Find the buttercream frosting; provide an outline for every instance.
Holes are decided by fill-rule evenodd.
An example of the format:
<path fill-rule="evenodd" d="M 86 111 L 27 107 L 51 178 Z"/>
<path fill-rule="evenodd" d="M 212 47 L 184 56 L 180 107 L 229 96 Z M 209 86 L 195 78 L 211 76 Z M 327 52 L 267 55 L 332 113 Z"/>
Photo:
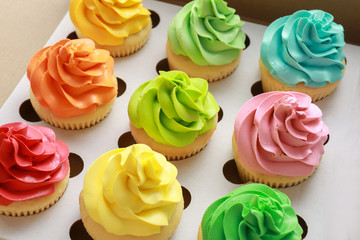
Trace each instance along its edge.
<path fill-rule="evenodd" d="M 143 128 L 148 135 L 156 141 L 163 144 L 175 146 L 184 146 L 192 143 L 197 136 L 210 130 L 216 125 L 216 117 L 219 110 L 220 109 L 211 93 L 208 90 L 208 84 L 206 80 L 199 78 L 189 78 L 183 71 L 170 71 L 168 72 L 160 71 L 160 75 L 154 79 L 144 83 L 134 92 L 129 102 L 128 108 L 128 112 L 131 123 L 137 128 Z"/>
<path fill-rule="evenodd" d="M 73 23 L 82 34 L 92 39 L 97 43 L 103 45 L 108 45 L 113 46 L 122 44 L 125 38 L 142 30 L 151 20 L 150 13 L 142 4 L 142 0 L 70 0 L 69 13 Z"/>
<path fill-rule="evenodd" d="M 55 190 L 55 184 L 65 178 L 69 171 L 69 150 L 66 144 L 55 137 L 55 133 L 49 128 L 38 126 L 31 126 L 22 122 L 16 122 L 0 126 L 0 205 L 7 206 L 12 202 L 28 200 L 52 194 Z"/>
<path fill-rule="evenodd" d="M 168 40 L 172 50 L 175 54 L 187 56 L 195 63 L 199 65 L 223 65 L 231 62 L 240 56 L 240 50 L 245 48 L 245 35 L 241 28 L 244 24 L 240 19 L 239 15 L 235 14 L 235 9 L 228 7 L 226 2 L 222 0 L 194 0 L 184 6 L 176 15 L 169 27 L 168 32 Z"/>
<path fill-rule="evenodd" d="M 63 118 L 72 117 L 94 112 L 98 106 L 104 105 L 116 97 L 117 91 L 116 83 L 114 80 L 114 61 L 107 50 L 96 49 L 93 41 L 89 39 L 79 39 L 75 40 L 63 39 L 51 46 L 46 47 L 38 51 L 30 60 L 27 70 L 27 75 L 31 85 L 31 89 L 37 101 L 44 107 L 48 108 L 57 116 Z"/>
<path fill-rule="evenodd" d="M 201 224 L 203 240 L 223 240 L 227 239 L 238 240 L 253 240 L 257 239 L 268 240 L 300 240 L 303 231 L 298 222 L 296 214 L 291 205 L 290 199 L 283 193 L 266 185 L 253 183 L 245 185 L 236 189 L 224 197 L 219 199 L 209 206 L 204 215 Z"/>
<path fill-rule="evenodd" d="M 333 83 L 343 78 L 343 73 L 342 71 L 345 67 L 343 61 L 345 56 L 342 51 L 345 44 L 344 39 L 343 27 L 339 24 L 334 23 L 332 15 L 320 10 L 300 10 L 291 15 L 280 18 L 271 23 L 265 31 L 261 47 L 261 60 L 272 76 L 282 83 L 288 86 L 294 86 L 301 82 L 306 86 L 311 87 L 320 87 L 324 86 L 328 83 Z"/>
<path fill-rule="evenodd" d="M 323 145 L 327 139 L 329 129 L 322 120 L 322 112 L 315 104 L 311 103 L 311 98 L 306 94 L 295 92 L 269 92 L 255 96 L 243 105 L 236 117 L 234 129 L 234 135 L 239 157 L 246 168 L 254 172 L 272 176 L 277 175 L 295 177 L 309 175 L 313 173 L 315 167 L 319 165 L 319 161 L 324 152 Z"/>
<path fill-rule="evenodd" d="M 182 191 L 181 186 L 176 179 L 177 174 L 177 170 L 175 166 L 166 160 L 164 156 L 152 150 L 147 145 L 141 144 L 136 144 L 129 147 L 112 150 L 100 156 L 91 166 L 88 170 L 85 177 L 83 189 L 83 196 L 86 209 L 92 219 L 103 226 L 107 232 L 117 235 L 149 236 L 160 232 L 161 226 L 167 226 L 176 206 L 182 199 Z"/>

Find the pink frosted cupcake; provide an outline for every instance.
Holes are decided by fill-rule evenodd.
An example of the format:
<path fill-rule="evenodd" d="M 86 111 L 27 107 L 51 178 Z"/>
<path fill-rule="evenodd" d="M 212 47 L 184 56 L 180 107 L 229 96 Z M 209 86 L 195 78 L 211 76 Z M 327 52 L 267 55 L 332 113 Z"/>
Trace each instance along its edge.
<path fill-rule="evenodd" d="M 50 207 L 61 197 L 67 187 L 69 176 L 69 159 L 68 161 L 69 149 L 65 143 L 56 139 L 54 132 L 49 128 L 38 126 L 31 126 L 21 122 L 7 124 L 0 126 L 0 214 L 15 216 L 25 216 L 40 212 Z"/>
<path fill-rule="evenodd" d="M 312 104 L 310 96 L 302 93 L 294 92 L 269 92 L 255 96 L 243 105 L 236 116 L 233 138 L 233 150 L 239 174 L 243 181 L 249 181 L 267 184 L 272 187 L 284 187 L 296 185 L 300 183 L 312 175 L 319 164 L 320 159 L 324 152 L 323 145 L 327 139 L 329 130 L 322 120 L 322 112 L 316 105 Z"/>

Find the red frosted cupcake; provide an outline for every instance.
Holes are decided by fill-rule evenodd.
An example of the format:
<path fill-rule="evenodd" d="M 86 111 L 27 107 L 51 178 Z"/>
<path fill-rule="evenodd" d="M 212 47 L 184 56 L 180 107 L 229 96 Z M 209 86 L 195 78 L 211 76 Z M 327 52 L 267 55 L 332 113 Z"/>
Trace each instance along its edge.
<path fill-rule="evenodd" d="M 19 122 L 7 124 L 0 126 L 0 214 L 15 216 L 25 216 L 40 212 L 50 207 L 60 198 L 66 189 L 69 177 L 69 149 L 65 143 L 56 139 L 54 132 L 49 128 L 38 126 L 31 126 L 25 123 Z"/>

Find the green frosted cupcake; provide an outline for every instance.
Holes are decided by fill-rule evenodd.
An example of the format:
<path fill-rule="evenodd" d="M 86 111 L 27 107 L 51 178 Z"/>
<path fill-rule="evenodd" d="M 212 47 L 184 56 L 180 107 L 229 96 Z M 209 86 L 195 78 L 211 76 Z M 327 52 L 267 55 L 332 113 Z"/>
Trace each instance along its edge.
<path fill-rule="evenodd" d="M 220 108 L 212 95 L 208 90 L 208 84 L 206 80 L 199 78 L 189 78 L 184 72 L 178 71 L 171 71 L 167 72 L 161 71 L 159 76 L 154 79 L 144 83 L 133 93 L 128 106 L 128 110 L 131 132 L 137 143 L 142 143 L 146 144 L 156 151 L 161 153 L 171 160 L 176 160 L 185 158 L 194 155 L 205 147 L 216 128 L 218 112 Z"/>
<path fill-rule="evenodd" d="M 277 190 L 271 188 L 266 185 L 254 183 L 245 185 L 236 189 L 224 197 L 217 200 L 207 208 L 203 217 L 198 236 L 198 240 L 223 240 L 227 239 L 238 240 L 259 240 L 297 240 L 302 239 L 302 235 L 303 231 L 299 223 L 295 212 L 288 197 L 283 193 Z"/>

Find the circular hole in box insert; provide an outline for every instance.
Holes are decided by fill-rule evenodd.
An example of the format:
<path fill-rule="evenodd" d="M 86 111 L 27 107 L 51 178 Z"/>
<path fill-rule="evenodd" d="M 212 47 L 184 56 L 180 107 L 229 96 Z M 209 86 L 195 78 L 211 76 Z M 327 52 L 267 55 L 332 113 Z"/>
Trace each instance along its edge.
<path fill-rule="evenodd" d="M 167 58 L 165 58 L 161 60 L 157 63 L 156 67 L 156 71 L 159 75 L 160 74 L 159 71 L 170 71 L 170 68 L 169 67 Z"/>
<path fill-rule="evenodd" d="M 264 92 L 263 91 L 261 80 L 260 80 L 256 82 L 252 85 L 251 90 L 252 95 L 255 96 L 260 94 Z"/>
<path fill-rule="evenodd" d="M 223 169 L 223 174 L 226 179 L 230 182 L 236 184 L 240 184 L 244 183 L 241 179 L 238 173 L 236 164 L 235 159 L 231 159 L 224 164 Z"/>
<path fill-rule="evenodd" d="M 158 25 L 160 21 L 160 17 L 159 14 L 152 10 L 148 10 L 151 12 L 150 18 L 151 16 L 152 24 L 152 28 L 154 28 Z"/>
<path fill-rule="evenodd" d="M 220 122 L 222 120 L 223 116 L 223 111 L 221 107 L 220 108 L 220 109 L 218 113 L 218 122 Z"/>
<path fill-rule="evenodd" d="M 325 145 L 329 142 L 330 138 L 330 134 L 328 134 L 327 139 L 324 143 L 323 145 Z"/>
<path fill-rule="evenodd" d="M 132 135 L 130 131 L 129 131 L 125 133 L 120 136 L 118 140 L 118 147 L 121 148 L 125 148 L 132 145 L 136 143 L 136 142 Z"/>
<path fill-rule="evenodd" d="M 76 221 L 75 221 L 70 228 L 69 235 L 71 240 L 93 240 L 93 239 L 87 232 L 85 228 L 81 219 L 80 219 Z"/>
<path fill-rule="evenodd" d="M 189 190 L 183 186 L 182 185 L 182 190 L 184 202 L 184 209 L 185 209 L 190 205 L 191 199 L 191 194 Z"/>
<path fill-rule="evenodd" d="M 71 40 L 78 39 L 78 37 L 75 31 L 72 32 L 67 35 L 67 38 Z"/>
<path fill-rule="evenodd" d="M 246 33 L 245 36 L 246 34 L 245 44 L 245 48 L 243 50 L 247 49 L 250 44 L 250 39 L 248 35 Z"/>
<path fill-rule="evenodd" d="M 27 121 L 32 122 L 37 122 L 41 121 L 41 119 L 36 112 L 33 107 L 30 101 L 30 99 L 28 99 L 21 104 L 19 108 L 19 113 L 22 118 Z"/>
<path fill-rule="evenodd" d="M 118 77 L 117 78 L 118 88 L 117 97 L 120 97 L 126 90 L 127 86 L 125 81 Z"/>
<path fill-rule="evenodd" d="M 84 165 L 83 159 L 77 154 L 71 152 L 69 155 L 70 169 L 70 178 L 74 177 L 81 173 L 83 169 Z"/>
<path fill-rule="evenodd" d="M 308 232 L 308 227 L 306 222 L 301 216 L 297 215 L 298 221 L 303 230 L 303 234 L 301 235 L 302 239 L 306 239 L 305 238 Z"/>

